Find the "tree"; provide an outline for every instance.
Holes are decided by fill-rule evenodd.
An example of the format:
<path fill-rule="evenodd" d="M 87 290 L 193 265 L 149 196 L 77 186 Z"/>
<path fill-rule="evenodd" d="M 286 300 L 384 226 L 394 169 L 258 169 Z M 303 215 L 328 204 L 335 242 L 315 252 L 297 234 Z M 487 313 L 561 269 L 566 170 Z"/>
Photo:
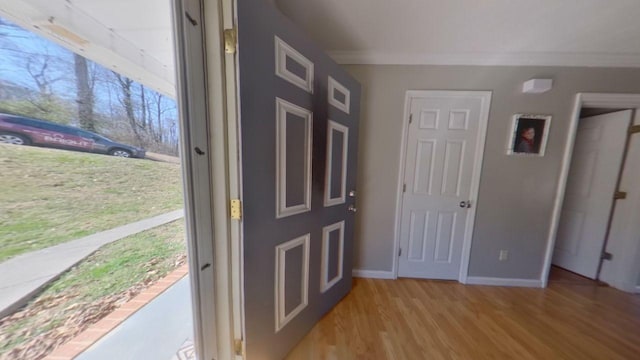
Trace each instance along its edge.
<path fill-rule="evenodd" d="M 94 90 L 93 81 L 90 77 L 88 63 L 87 59 L 77 54 L 74 54 L 74 58 L 76 81 L 78 112 L 78 119 L 81 128 L 91 131 L 96 131 L 95 119 L 94 116 Z"/>
<path fill-rule="evenodd" d="M 119 98 L 121 104 L 124 108 L 128 121 L 138 143 L 138 145 L 143 145 L 143 139 L 140 132 L 140 127 L 136 119 L 133 101 L 132 92 L 132 86 L 134 82 L 130 79 L 119 74 L 115 72 L 113 72 L 121 91 L 121 95 Z"/>

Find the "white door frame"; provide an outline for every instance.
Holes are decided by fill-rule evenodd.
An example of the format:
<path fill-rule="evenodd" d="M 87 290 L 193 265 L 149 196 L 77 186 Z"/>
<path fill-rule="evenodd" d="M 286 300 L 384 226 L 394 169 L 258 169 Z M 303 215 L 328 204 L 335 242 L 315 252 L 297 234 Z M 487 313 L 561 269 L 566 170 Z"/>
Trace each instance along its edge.
<path fill-rule="evenodd" d="M 621 109 L 640 109 L 640 94 L 593 93 L 577 93 L 566 139 L 566 142 L 554 205 L 551 218 L 551 224 L 548 235 L 547 244 L 544 263 L 541 275 L 542 288 L 547 286 L 559 224 L 572 157 L 581 109 L 584 107 L 591 107 Z M 633 271 L 633 264 L 624 264 L 629 271 Z M 638 111 L 636 111 L 636 120 L 638 117 Z M 638 277 L 636 273 L 636 282 Z"/>
<path fill-rule="evenodd" d="M 174 34 L 181 133 L 181 149 L 185 199 L 186 230 L 189 252 L 189 273 L 191 279 L 195 345 L 199 359 L 234 359 L 234 339 L 242 339 L 242 318 L 236 314 L 240 309 L 237 304 L 241 302 L 235 288 L 239 274 L 233 272 L 232 265 L 237 263 L 239 243 L 233 240 L 240 223 L 229 218 L 228 205 L 231 198 L 239 198 L 237 191 L 238 174 L 235 166 L 237 153 L 235 103 L 236 95 L 234 78 L 228 79 L 229 75 L 235 76 L 235 59 L 233 55 L 224 56 L 223 29 L 233 26 L 233 0 L 224 0 L 217 2 L 206 0 L 179 0 L 173 2 Z M 187 35 L 194 17 L 197 24 L 204 24 L 196 38 Z M 189 11 L 192 19 L 186 19 L 185 11 Z"/>
<path fill-rule="evenodd" d="M 462 256 L 458 281 L 467 284 L 468 271 L 472 239 L 477 207 L 477 203 L 484 153 L 492 91 L 471 91 L 417 90 L 410 90 L 406 92 L 402 131 L 403 136 L 401 144 L 400 165 L 398 180 L 394 234 L 393 271 L 393 277 L 398 278 L 400 238 L 403 201 L 403 188 L 406 164 L 406 157 L 411 99 L 415 98 L 436 97 L 452 97 L 479 98 L 481 102 L 480 117 L 474 162 L 469 199 L 472 205 L 468 213 L 462 251 Z"/>

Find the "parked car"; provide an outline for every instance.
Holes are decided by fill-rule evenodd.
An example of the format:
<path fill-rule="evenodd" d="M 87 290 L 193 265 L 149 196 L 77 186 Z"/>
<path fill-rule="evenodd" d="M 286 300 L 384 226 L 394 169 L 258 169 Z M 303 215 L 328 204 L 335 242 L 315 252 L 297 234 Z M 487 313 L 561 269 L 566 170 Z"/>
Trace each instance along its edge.
<path fill-rule="evenodd" d="M 5 114 L 0 114 L 0 143 L 23 145 L 31 145 L 105 154 L 122 157 L 144 158 L 146 150 L 113 141 L 101 135 L 74 127 L 20 116 Z"/>

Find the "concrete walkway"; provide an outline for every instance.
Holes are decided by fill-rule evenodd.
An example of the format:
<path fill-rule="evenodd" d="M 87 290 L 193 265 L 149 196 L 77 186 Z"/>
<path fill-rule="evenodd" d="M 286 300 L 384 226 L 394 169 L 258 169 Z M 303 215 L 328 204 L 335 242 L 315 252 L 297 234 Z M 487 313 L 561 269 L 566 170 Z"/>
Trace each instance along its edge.
<path fill-rule="evenodd" d="M 133 223 L 40 250 L 20 255 L 0 264 L 0 318 L 9 314 L 29 301 L 32 295 L 57 278 L 64 272 L 103 246 L 131 235 L 148 230 L 181 218 L 185 215 L 182 209 Z"/>
<path fill-rule="evenodd" d="M 101 339 L 75 358 L 73 360 L 134 360 L 149 359 L 160 360 L 181 359 L 185 357 L 177 357 L 176 353 L 187 342 L 193 339 L 193 324 L 189 276 L 185 277 L 172 286 L 126 320 Z"/>

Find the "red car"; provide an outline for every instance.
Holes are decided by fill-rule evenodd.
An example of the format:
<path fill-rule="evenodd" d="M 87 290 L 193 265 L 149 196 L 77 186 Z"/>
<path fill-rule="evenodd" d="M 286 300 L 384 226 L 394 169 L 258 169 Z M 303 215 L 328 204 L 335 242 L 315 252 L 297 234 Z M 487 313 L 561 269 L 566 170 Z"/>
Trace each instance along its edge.
<path fill-rule="evenodd" d="M 145 158 L 145 150 L 128 145 L 115 142 L 103 136 L 71 126 L 62 125 L 46 121 L 6 114 L 0 114 L 0 143 L 22 145 L 31 145 L 105 154 L 116 156 Z"/>

